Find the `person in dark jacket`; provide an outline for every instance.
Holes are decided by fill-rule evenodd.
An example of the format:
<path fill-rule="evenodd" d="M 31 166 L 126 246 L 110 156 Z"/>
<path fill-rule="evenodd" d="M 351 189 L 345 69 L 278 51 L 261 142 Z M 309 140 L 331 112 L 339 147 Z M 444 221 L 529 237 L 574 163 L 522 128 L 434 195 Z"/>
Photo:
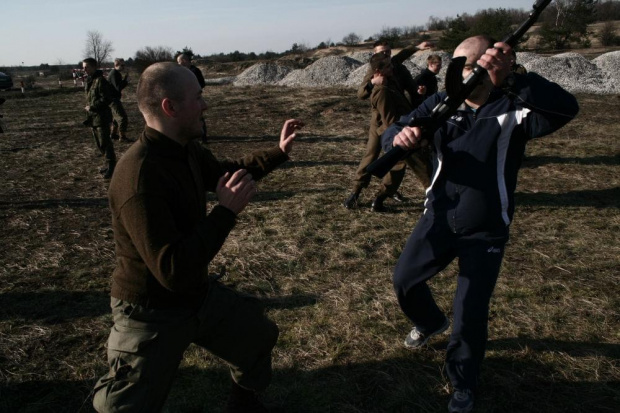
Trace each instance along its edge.
<path fill-rule="evenodd" d="M 431 143 L 434 150 L 434 168 L 431 186 L 427 190 L 426 209 L 405 245 L 394 271 L 394 288 L 400 307 L 415 326 L 404 342 L 408 348 L 419 348 L 449 327 L 449 320 L 435 302 L 427 282 L 455 259 L 459 260 L 457 287 L 453 303 L 453 326 L 446 354 L 446 370 L 454 391 L 448 406 L 450 412 L 468 412 L 472 410 L 487 339 L 489 303 L 499 272 L 514 211 L 514 194 L 523 153 L 528 140 L 553 133 L 574 118 L 579 109 L 575 97 L 557 85 L 533 73 L 522 75 L 511 73 L 511 49 L 506 43 L 496 43 L 484 35 L 465 39 L 456 49 L 453 55 L 467 57 L 463 77 L 467 76 L 476 64 L 487 70 L 489 74 L 451 118 L 435 132 Z M 431 96 L 418 108 L 392 125 L 381 137 L 385 151 L 396 145 L 411 151 L 419 145 L 422 134 L 420 128 L 408 126 L 414 118 L 429 116 L 433 108 L 446 97 L 444 92 Z"/>
<path fill-rule="evenodd" d="M 427 66 L 414 80 L 416 87 L 416 94 L 412 98 L 412 103 L 413 107 L 419 106 L 424 100 L 438 91 L 438 86 L 437 75 L 442 67 L 441 57 L 435 54 L 430 54 L 427 59 Z"/>
<path fill-rule="evenodd" d="M 178 64 L 189 69 L 196 77 L 201 88 L 205 87 L 206 83 L 202 73 L 199 68 L 191 64 L 191 54 L 183 53 L 178 55 L 176 60 Z M 200 142 L 207 143 L 207 129 L 206 122 L 203 118 L 203 135 Z"/>
<path fill-rule="evenodd" d="M 118 140 L 126 142 L 134 142 L 126 136 L 128 125 L 128 117 L 121 100 L 122 98 L 122 92 L 128 84 L 128 75 L 126 72 L 123 76 L 123 71 L 125 71 L 125 61 L 121 58 L 116 58 L 114 61 L 114 69 L 111 70 L 108 75 L 108 81 L 112 87 L 113 100 L 110 106 L 113 113 L 113 123 L 111 137 L 114 140 Z"/>
<path fill-rule="evenodd" d="M 105 157 L 105 165 L 99 170 L 103 175 L 104 179 L 111 179 L 116 163 L 116 157 L 112 140 L 110 136 L 110 126 L 112 122 L 112 114 L 110 106 L 113 99 L 112 90 L 109 84 L 103 75 L 102 71 L 97 69 L 97 61 L 93 58 L 87 58 L 82 61 L 83 68 L 88 77 L 86 85 L 86 93 L 88 104 L 85 108 L 88 115 L 87 121 L 84 123 L 91 127 L 95 141 L 99 150 Z"/>
<path fill-rule="evenodd" d="M 198 142 L 202 135 L 202 114 L 206 107 L 201 88 L 192 72 L 171 62 L 150 65 L 141 76 L 137 86 L 138 106 L 145 119 L 146 127 L 140 138 L 121 158 L 109 187 L 109 197 L 116 252 L 116 266 L 112 274 L 111 303 L 114 321 L 107 343 L 109 371 L 95 385 L 93 404 L 98 412 L 124 411 L 159 412 L 162 408 L 185 350 L 192 342 L 206 349 L 229 364 L 232 378 L 232 388 L 226 412 L 266 412 L 256 394 L 269 384 L 271 376 L 271 354 L 278 336 L 277 325 L 267 318 L 259 301 L 225 286 L 207 274 L 208 265 L 221 248 L 241 213 L 257 191 L 256 182 L 288 159 L 297 129 L 303 125 L 301 121 L 292 119 L 284 123 L 278 145 L 234 161 L 218 161 L 211 152 Z M 214 192 L 218 203 L 207 213 L 205 192 Z"/>
<path fill-rule="evenodd" d="M 195 66 L 191 63 L 191 57 L 188 53 L 183 53 L 178 55 L 176 59 L 178 64 L 189 69 L 196 77 L 201 88 L 204 88 L 206 84 L 204 77 L 200 69 Z"/>

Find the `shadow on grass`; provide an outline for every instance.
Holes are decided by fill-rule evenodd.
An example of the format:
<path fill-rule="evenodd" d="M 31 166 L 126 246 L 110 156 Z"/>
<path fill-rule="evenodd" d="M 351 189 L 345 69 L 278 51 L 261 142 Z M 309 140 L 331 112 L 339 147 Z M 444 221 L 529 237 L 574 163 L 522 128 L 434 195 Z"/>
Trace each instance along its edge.
<path fill-rule="evenodd" d="M 108 208 L 108 198 L 76 198 L 74 199 L 58 199 L 38 200 L 22 201 L 12 202 L 0 201 L 0 209 L 41 209 L 65 207 L 78 207 L 101 208 Z"/>
<path fill-rule="evenodd" d="M 564 164 L 587 165 L 602 165 L 615 166 L 620 164 L 620 156 L 616 155 L 617 156 L 598 156 L 582 158 L 578 157 L 543 156 L 527 156 L 523 163 L 523 168 L 534 168 L 549 164 Z"/>
<path fill-rule="evenodd" d="M 108 294 L 103 292 L 53 291 L 40 292 L 6 293 L 0 294 L 0 321 L 15 319 L 40 320 L 48 324 L 60 324 L 72 319 L 84 317 L 97 317 L 110 312 L 110 299 Z"/>
<path fill-rule="evenodd" d="M 390 359 L 352 364 L 339 364 L 308 370 L 293 368 L 275 369 L 272 383 L 265 397 L 267 403 L 279 407 L 285 412 L 313 413 L 336 412 L 350 413 L 371 412 L 445 412 L 448 396 L 444 380 L 441 375 L 442 363 L 431 361 L 427 351 L 411 352 L 403 350 L 401 355 Z M 502 355 L 488 358 L 484 363 L 481 390 L 477 396 L 476 412 L 531 412 L 535 413 L 576 412 L 613 412 L 619 403 L 619 381 L 607 378 L 584 380 L 566 380 L 555 366 L 536 359 Z M 94 376 L 92 380 L 72 381 L 59 380 L 35 381 L 0 385 L 0 411 L 48 412 L 53 411 L 92 412 L 90 391 L 96 380 Z M 209 368 L 182 367 L 178 372 L 164 411 L 178 413 L 223 412 L 230 385 L 228 370 L 220 361 L 210 361 Z M 495 341 L 492 346 L 518 350 L 524 342 L 534 348 L 554 350 L 577 347 L 598 351 L 609 347 L 595 343 L 577 343 L 519 338 Z"/>
<path fill-rule="evenodd" d="M 525 206 L 580 207 L 611 208 L 619 208 L 618 199 L 620 199 L 620 187 L 600 190 L 593 190 L 573 191 L 555 194 L 542 192 L 534 193 L 529 193 L 519 192 L 515 193 L 515 201 L 517 206 Z"/>

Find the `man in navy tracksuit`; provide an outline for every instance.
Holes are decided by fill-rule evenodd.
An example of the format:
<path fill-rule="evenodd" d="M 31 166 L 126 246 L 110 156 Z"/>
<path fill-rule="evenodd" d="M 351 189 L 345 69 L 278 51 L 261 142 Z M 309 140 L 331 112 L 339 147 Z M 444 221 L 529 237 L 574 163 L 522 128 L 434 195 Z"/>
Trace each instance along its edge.
<path fill-rule="evenodd" d="M 433 135 L 434 164 L 432 182 L 428 190 L 424 213 L 407 242 L 394 271 L 394 287 L 401 308 L 415 326 L 404 342 L 407 347 L 414 348 L 424 345 L 430 337 L 445 331 L 449 325 L 448 319 L 435 303 L 427 282 L 457 257 L 460 265 L 453 305 L 453 328 L 446 354 L 446 369 L 454 390 L 449 405 L 450 412 L 467 412 L 472 411 L 479 372 L 486 346 L 489 303 L 499 272 L 514 210 L 514 195 L 518 172 L 527 140 L 553 133 L 570 121 L 578 112 L 577 100 L 565 90 L 534 73 L 524 75 L 510 74 L 510 47 L 504 43 L 494 43 L 489 37 L 477 36 L 465 40 L 454 52 L 454 57 L 463 56 L 467 58 L 463 76 L 467 76 L 476 63 L 490 73 L 453 116 Z M 444 92 L 432 96 L 413 112 L 392 125 L 382 136 L 384 150 L 397 145 L 409 150 L 416 148 L 421 137 L 421 129 L 407 126 L 413 118 L 429 116 L 433 108 L 446 96 Z"/>

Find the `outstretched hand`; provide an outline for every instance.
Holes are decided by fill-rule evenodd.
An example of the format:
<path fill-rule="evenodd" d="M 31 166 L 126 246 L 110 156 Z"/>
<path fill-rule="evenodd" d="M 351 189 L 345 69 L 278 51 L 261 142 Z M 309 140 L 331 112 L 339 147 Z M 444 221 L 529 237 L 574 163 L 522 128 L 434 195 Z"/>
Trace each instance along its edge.
<path fill-rule="evenodd" d="M 219 179 L 216 189 L 216 194 L 220 205 L 224 206 L 237 215 L 245 208 L 257 191 L 256 184 L 251 175 L 244 169 L 240 169 L 233 173 L 227 172 Z"/>
<path fill-rule="evenodd" d="M 415 47 L 419 50 L 427 50 L 435 47 L 434 43 L 427 41 L 423 41 L 425 42 L 422 42 L 418 45 Z"/>
<path fill-rule="evenodd" d="M 302 128 L 304 124 L 301 120 L 293 119 L 288 119 L 284 124 L 281 131 L 280 138 L 279 146 L 282 151 L 287 154 L 292 150 L 293 142 L 296 136 L 295 130 Z"/>

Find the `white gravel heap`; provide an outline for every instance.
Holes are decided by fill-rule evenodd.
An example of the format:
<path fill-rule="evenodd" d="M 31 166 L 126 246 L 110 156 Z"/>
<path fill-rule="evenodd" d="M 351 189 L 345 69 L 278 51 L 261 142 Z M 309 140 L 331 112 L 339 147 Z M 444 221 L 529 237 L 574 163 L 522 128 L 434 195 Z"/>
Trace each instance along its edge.
<path fill-rule="evenodd" d="M 275 84 L 284 78 L 293 70 L 288 67 L 279 65 L 275 63 L 259 63 L 250 67 L 236 77 L 233 83 L 236 86 L 260 85 L 269 84 Z"/>
<path fill-rule="evenodd" d="M 346 56 L 330 56 L 320 59 L 304 69 L 291 71 L 285 78 L 278 82 L 279 85 L 288 86 L 315 87 L 343 86 L 352 71 L 363 65 L 361 62 Z"/>
<path fill-rule="evenodd" d="M 362 52 L 355 52 L 350 54 L 349 57 L 350 57 L 363 63 L 368 63 L 374 52 L 370 51 L 364 51 Z"/>
<path fill-rule="evenodd" d="M 349 75 L 347 79 L 344 84 L 344 86 L 355 88 L 358 88 L 361 84 L 366 74 L 369 69 L 369 62 L 352 71 Z"/>
<path fill-rule="evenodd" d="M 617 88 L 609 79 L 605 77 L 602 71 L 595 63 L 591 62 L 582 56 L 576 53 L 564 53 L 549 57 L 539 57 L 523 64 L 528 71 L 535 72 L 549 80 L 557 83 L 571 93 L 580 93 L 609 94 L 617 92 Z"/>
<path fill-rule="evenodd" d="M 529 52 L 517 52 L 517 62 L 525 66 L 528 71 L 535 72 L 548 79 L 559 84 L 572 93 L 612 94 L 620 93 L 620 50 L 602 55 L 590 61 L 578 53 L 565 53 L 550 57 L 546 57 Z M 319 59 L 305 69 L 295 70 L 272 63 L 259 63 L 247 69 L 234 80 L 234 85 L 262 85 L 269 84 L 296 87 L 343 87 L 358 88 L 367 72 L 370 52 L 357 52 L 347 56 L 330 56 Z M 446 71 L 451 58 L 450 53 L 424 51 L 403 63 L 415 78 L 426 66 L 426 59 L 429 53 L 438 54 L 442 59 L 442 69 L 438 75 L 439 90 L 443 90 Z"/>
<path fill-rule="evenodd" d="M 592 61 L 601 71 L 603 75 L 615 89 L 615 93 L 620 92 L 620 51 L 614 51 L 602 55 L 592 60 Z"/>

